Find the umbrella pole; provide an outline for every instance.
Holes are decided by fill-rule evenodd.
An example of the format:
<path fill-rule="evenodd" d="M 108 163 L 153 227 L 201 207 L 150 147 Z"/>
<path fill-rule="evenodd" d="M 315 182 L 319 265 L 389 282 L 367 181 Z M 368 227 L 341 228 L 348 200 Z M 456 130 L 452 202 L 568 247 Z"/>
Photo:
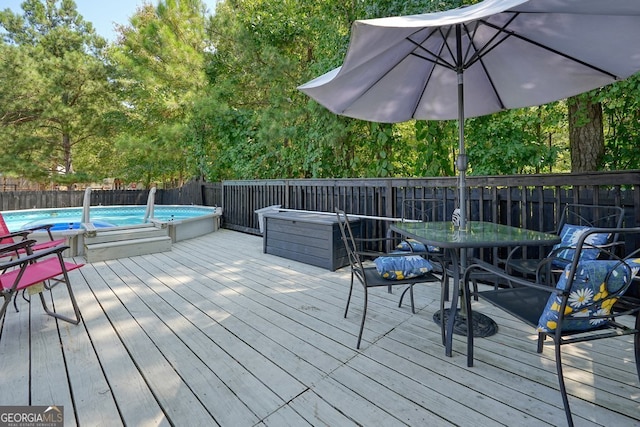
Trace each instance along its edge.
<path fill-rule="evenodd" d="M 468 162 L 465 150 L 464 129 L 464 90 L 462 50 L 461 37 L 461 26 L 456 24 L 457 65 L 458 114 L 459 146 L 459 152 L 456 164 L 458 170 L 459 178 L 458 188 L 459 188 L 460 230 L 467 231 L 466 173 Z M 460 249 L 459 260 L 460 266 L 459 275 L 465 272 L 467 265 L 467 253 L 466 249 Z M 465 304 L 461 304 L 461 315 L 466 316 Z M 454 280 L 460 281 L 461 277 L 457 276 Z M 457 307 L 453 307 L 454 313 Z"/>
<path fill-rule="evenodd" d="M 459 142 L 459 152 L 456 164 L 458 171 L 458 179 L 460 218 L 460 229 L 466 230 L 467 224 L 466 177 L 468 162 L 465 150 L 464 123 L 464 92 L 462 51 L 461 34 L 461 26 L 456 24 L 457 65 L 458 116 Z"/>

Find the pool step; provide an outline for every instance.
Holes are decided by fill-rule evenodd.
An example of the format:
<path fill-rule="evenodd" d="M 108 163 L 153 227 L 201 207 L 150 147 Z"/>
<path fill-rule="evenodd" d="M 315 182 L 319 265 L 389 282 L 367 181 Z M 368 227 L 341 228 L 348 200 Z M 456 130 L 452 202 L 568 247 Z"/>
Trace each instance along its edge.
<path fill-rule="evenodd" d="M 90 242 L 91 244 L 100 243 L 105 243 L 118 241 L 122 241 L 155 237 L 168 236 L 168 232 L 166 228 L 161 228 L 150 223 L 131 226 L 126 226 L 106 228 L 96 228 L 94 233 L 87 233 L 87 237 L 85 237 L 85 243 Z"/>
<path fill-rule="evenodd" d="M 93 262 L 114 259 L 161 252 L 170 251 L 172 242 L 166 227 L 161 228 L 149 223 L 143 225 L 111 228 L 97 229 L 91 235 L 85 236 L 84 243 L 84 256 L 88 262 Z"/>

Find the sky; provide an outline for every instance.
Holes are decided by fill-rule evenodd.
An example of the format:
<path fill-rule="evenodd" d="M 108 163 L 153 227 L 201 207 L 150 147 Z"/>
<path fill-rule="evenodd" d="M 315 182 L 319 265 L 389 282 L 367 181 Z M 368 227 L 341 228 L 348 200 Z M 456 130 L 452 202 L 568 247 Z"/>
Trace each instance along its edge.
<path fill-rule="evenodd" d="M 85 20 L 92 23 L 97 33 L 110 41 L 114 41 L 116 37 L 114 27 L 114 23 L 123 24 L 129 24 L 129 18 L 134 14 L 138 7 L 146 3 L 157 4 L 158 0 L 75 0 L 78 12 L 82 15 Z M 20 6 L 24 0 L 0 0 L 0 11 L 9 8 L 14 12 L 22 15 L 22 9 Z M 205 0 L 204 2 L 208 7 L 210 14 L 214 9 L 216 0 Z"/>

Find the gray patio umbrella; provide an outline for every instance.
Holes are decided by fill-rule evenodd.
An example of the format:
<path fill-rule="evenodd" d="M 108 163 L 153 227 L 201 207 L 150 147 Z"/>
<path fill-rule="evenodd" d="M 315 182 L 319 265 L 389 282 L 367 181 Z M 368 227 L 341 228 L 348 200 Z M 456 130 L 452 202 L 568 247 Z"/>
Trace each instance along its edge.
<path fill-rule="evenodd" d="M 624 79 L 640 70 L 640 0 L 486 0 L 481 3 L 444 12 L 356 21 L 353 25 L 350 43 L 343 65 L 299 87 L 305 93 L 336 114 L 371 121 L 391 123 L 417 119 L 457 119 L 459 123 L 459 155 L 456 163 L 459 174 L 459 199 L 462 228 L 467 222 L 465 172 L 468 168 L 464 140 L 464 118 L 490 114 L 501 110 L 546 104 Z"/>

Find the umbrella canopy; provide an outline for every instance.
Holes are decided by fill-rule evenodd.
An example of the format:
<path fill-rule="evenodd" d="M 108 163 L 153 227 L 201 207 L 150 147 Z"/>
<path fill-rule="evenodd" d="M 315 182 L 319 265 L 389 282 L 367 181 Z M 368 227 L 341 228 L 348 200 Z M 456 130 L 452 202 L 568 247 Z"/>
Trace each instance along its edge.
<path fill-rule="evenodd" d="M 544 104 L 571 96 L 627 78 L 640 69 L 640 0 L 486 0 L 477 4 L 443 12 L 357 21 L 353 23 L 350 44 L 343 65 L 299 87 L 305 93 L 336 114 L 370 121 L 392 123 L 415 119 L 459 119 L 459 154 L 458 161 L 461 220 L 462 228 L 466 222 L 466 196 L 465 173 L 467 166 L 464 144 L 464 118 L 490 114 L 501 110 Z"/>

